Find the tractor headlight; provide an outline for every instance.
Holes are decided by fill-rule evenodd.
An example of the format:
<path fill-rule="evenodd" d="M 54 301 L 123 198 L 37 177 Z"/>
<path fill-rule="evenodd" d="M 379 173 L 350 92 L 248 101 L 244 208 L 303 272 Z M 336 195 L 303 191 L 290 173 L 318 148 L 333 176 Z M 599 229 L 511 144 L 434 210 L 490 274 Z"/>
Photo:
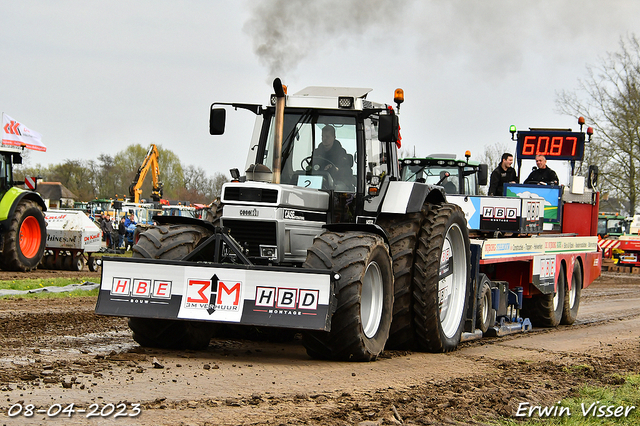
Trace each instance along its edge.
<path fill-rule="evenodd" d="M 264 258 L 273 259 L 277 259 L 277 246 L 261 245 L 259 246 L 260 250 L 260 256 Z"/>

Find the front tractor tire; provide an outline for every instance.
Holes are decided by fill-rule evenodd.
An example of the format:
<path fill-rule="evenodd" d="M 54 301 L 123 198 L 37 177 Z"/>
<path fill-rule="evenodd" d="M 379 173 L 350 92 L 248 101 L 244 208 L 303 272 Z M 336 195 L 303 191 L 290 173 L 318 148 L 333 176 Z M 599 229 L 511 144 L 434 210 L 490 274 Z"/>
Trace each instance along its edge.
<path fill-rule="evenodd" d="M 151 347 L 167 349 L 184 349 L 201 350 L 207 348 L 216 329 L 217 325 L 203 322 L 199 322 L 146 318 L 130 318 L 128 324 L 133 333 L 133 339 L 143 347 Z M 134 258 L 178 260 L 183 258 L 194 250 L 198 245 L 213 233 L 205 227 L 178 225 L 160 225 L 149 229 L 141 233 L 137 244 L 132 249 Z"/>
<path fill-rule="evenodd" d="M 433 205 L 425 211 L 425 218 L 419 235 L 414 270 L 414 287 L 413 298 L 415 330 L 419 349 L 432 352 L 448 352 L 456 349 L 461 339 L 470 293 L 470 245 L 466 220 L 461 208 L 453 204 L 444 203 L 440 205 Z"/>
<path fill-rule="evenodd" d="M 310 331 L 303 334 L 303 343 L 309 355 L 314 358 L 350 361 L 371 361 L 376 359 L 384 349 L 387 341 L 392 320 L 393 306 L 393 283 L 392 260 L 387 246 L 382 238 L 376 235 L 353 232 L 336 233 L 332 232 L 325 232 L 314 240 L 313 246 L 309 250 L 303 267 L 330 270 L 340 275 L 335 290 L 336 308 L 331 320 L 331 328 L 329 332 Z"/>
<path fill-rule="evenodd" d="M 26 272 L 36 269 L 40 263 L 44 253 L 46 242 L 46 225 L 43 212 L 41 208 L 36 202 L 24 199 L 19 202 L 16 208 L 13 216 L 8 222 L 8 230 L 4 236 L 4 244 L 0 261 L 0 267 L 5 270 Z"/>

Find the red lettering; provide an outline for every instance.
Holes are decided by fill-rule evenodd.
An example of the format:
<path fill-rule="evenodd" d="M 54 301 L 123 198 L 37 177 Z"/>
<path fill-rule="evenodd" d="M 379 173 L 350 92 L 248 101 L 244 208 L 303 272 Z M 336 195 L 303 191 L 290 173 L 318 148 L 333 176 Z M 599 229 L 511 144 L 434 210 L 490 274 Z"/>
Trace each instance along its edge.
<path fill-rule="evenodd" d="M 549 146 L 549 137 L 545 136 L 540 136 L 542 137 L 539 137 L 537 146 L 536 155 L 546 155 L 548 154 Z M 544 150 L 541 149 L 541 145 L 544 141 Z"/>
<path fill-rule="evenodd" d="M 574 156 L 576 152 L 577 144 L 577 137 L 567 137 L 567 140 L 573 142 L 572 151 L 571 155 Z"/>
<path fill-rule="evenodd" d="M 552 138 L 551 147 L 549 151 L 549 155 L 556 156 L 558 156 L 562 154 L 563 138 L 558 136 L 557 136 Z"/>
<path fill-rule="evenodd" d="M 138 294 L 143 294 L 147 293 L 148 289 L 149 283 L 148 281 L 138 281 L 137 284 L 135 291 Z"/>
<path fill-rule="evenodd" d="M 169 283 L 163 282 L 157 284 L 156 293 L 156 295 L 161 296 L 167 296 L 168 284 Z"/>
<path fill-rule="evenodd" d="M 522 154 L 525 155 L 534 155 L 535 143 L 536 136 L 525 136 L 522 150 Z"/>
<path fill-rule="evenodd" d="M 212 281 L 198 280 L 188 280 L 188 286 L 202 286 L 197 292 L 200 297 L 199 299 L 190 297 L 187 298 L 187 302 L 194 303 L 209 303 L 208 297 L 204 293 L 209 287 Z"/>
<path fill-rule="evenodd" d="M 235 299 L 232 305 L 238 305 L 240 294 L 240 283 L 236 283 L 230 290 L 224 283 L 225 282 L 220 281 L 218 286 L 218 290 L 217 303 L 218 305 L 222 304 L 222 291 L 224 291 L 228 296 L 235 292 Z"/>
<path fill-rule="evenodd" d="M 118 279 L 114 292 L 117 293 L 123 293 L 127 291 L 128 284 L 129 282 L 128 280 Z"/>

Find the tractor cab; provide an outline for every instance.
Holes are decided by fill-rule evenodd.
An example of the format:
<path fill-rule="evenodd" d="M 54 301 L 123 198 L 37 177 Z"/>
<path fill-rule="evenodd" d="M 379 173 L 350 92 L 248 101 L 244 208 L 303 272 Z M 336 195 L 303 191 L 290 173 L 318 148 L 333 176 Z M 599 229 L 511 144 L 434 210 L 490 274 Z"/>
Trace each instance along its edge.
<path fill-rule="evenodd" d="M 0 150 L 0 198 L 14 185 L 13 178 L 13 164 L 21 164 L 22 162 L 21 150 L 19 148 L 7 147 L 3 146 Z"/>
<path fill-rule="evenodd" d="M 455 154 L 433 154 L 423 158 L 415 157 L 400 159 L 402 181 L 415 181 L 435 185 L 441 185 L 444 189 L 445 193 L 449 195 L 480 195 L 480 186 L 487 184 L 488 166 L 474 161 L 469 161 L 470 151 L 465 152 L 466 160 L 456 159 Z"/>
<path fill-rule="evenodd" d="M 211 113 L 210 130 L 212 134 L 223 134 L 225 113 L 218 105 L 228 105 L 253 111 L 257 117 L 244 174 L 232 169 L 232 174 L 238 182 L 262 182 L 280 185 L 279 193 L 305 198 L 316 198 L 314 203 L 305 202 L 305 206 L 314 205 L 314 210 L 331 211 L 327 219 L 329 223 L 354 222 L 360 217 L 375 215 L 380 203 L 376 198 L 382 186 L 390 180 L 400 180 L 396 149 L 398 132 L 397 117 L 392 107 L 367 101 L 366 96 L 371 89 L 326 87 L 309 87 L 292 95 L 272 96 L 270 106 L 239 104 L 213 104 Z M 276 192 L 249 190 L 249 186 L 231 182 L 223 191 L 223 202 L 237 200 L 269 202 Z M 282 113 L 278 113 L 277 99 L 282 99 Z"/>

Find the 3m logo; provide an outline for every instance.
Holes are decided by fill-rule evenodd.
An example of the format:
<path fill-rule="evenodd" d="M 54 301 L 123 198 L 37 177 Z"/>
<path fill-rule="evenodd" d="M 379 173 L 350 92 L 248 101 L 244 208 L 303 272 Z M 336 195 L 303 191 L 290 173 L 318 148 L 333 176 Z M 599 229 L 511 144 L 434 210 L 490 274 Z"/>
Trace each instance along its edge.
<path fill-rule="evenodd" d="M 20 127 L 20 123 L 13 120 L 12 120 L 4 126 L 4 132 L 7 134 L 12 134 L 22 136 L 22 135 L 18 127 L 19 125 Z"/>
<path fill-rule="evenodd" d="M 185 303 L 185 308 L 206 309 L 211 314 L 217 310 L 237 311 L 240 305 L 242 282 L 221 280 L 214 274 L 211 279 L 188 279 L 186 288 Z"/>
<path fill-rule="evenodd" d="M 517 218 L 517 208 L 500 207 L 496 207 L 484 206 L 482 216 L 485 218 L 501 219 L 514 220 Z"/>
<path fill-rule="evenodd" d="M 318 306 L 319 290 L 270 287 L 256 287 L 255 307 L 260 307 L 282 309 L 316 310 Z"/>
<path fill-rule="evenodd" d="M 118 277 L 114 277 L 112 283 L 110 294 L 117 296 L 128 296 L 140 298 L 151 298 L 170 299 L 172 282 L 163 280 L 138 279 L 134 279 Z"/>

